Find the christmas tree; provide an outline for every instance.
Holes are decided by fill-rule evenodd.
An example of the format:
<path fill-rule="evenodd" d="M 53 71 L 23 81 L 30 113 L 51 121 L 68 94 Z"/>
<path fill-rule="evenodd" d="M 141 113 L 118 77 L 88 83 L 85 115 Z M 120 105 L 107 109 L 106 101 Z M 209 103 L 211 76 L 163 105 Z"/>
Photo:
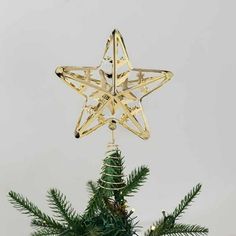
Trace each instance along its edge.
<path fill-rule="evenodd" d="M 129 60 L 124 41 L 119 31 L 114 30 L 107 42 L 102 62 L 99 66 L 95 67 L 88 66 L 84 67 L 70 66 L 58 67 L 55 72 L 64 82 L 85 98 L 85 102 L 75 130 L 75 138 L 81 138 L 93 132 L 107 123 L 112 133 L 112 142 L 103 162 L 101 175 L 97 182 L 89 181 L 87 184 L 91 195 L 84 213 L 78 213 L 72 206 L 63 193 L 56 189 L 49 189 L 47 197 L 49 205 L 54 215 L 50 216 L 41 211 L 36 205 L 23 196 L 12 191 L 9 194 L 10 201 L 18 210 L 32 218 L 31 224 L 36 230 L 31 234 L 34 236 L 58 235 L 75 236 L 128 236 L 137 235 L 139 228 L 138 222 L 133 210 L 129 210 L 127 198 L 132 197 L 145 182 L 149 173 L 148 167 L 142 166 L 133 170 L 126 178 L 124 174 L 124 160 L 117 145 L 115 145 L 114 133 L 117 123 L 141 138 L 146 140 L 150 135 L 148 125 L 143 110 L 142 101 L 146 96 L 162 87 L 173 75 L 170 71 L 133 68 Z M 209 232 L 207 228 L 196 225 L 191 225 L 179 223 L 179 220 L 185 211 L 201 190 L 201 184 L 198 184 L 187 194 L 173 212 L 168 214 L 163 211 L 161 219 L 157 221 L 146 231 L 145 236 L 159 236 L 163 235 L 178 236 L 196 236 L 205 235 Z"/>

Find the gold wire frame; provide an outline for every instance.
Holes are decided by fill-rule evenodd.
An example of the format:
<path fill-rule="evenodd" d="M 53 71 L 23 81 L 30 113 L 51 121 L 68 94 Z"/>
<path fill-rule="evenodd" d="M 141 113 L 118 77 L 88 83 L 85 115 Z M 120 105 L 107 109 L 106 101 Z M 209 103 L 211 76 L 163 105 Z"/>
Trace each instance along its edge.
<path fill-rule="evenodd" d="M 75 137 L 80 138 L 90 134 L 102 126 L 106 124 L 118 123 L 119 124 L 133 133 L 143 139 L 148 139 L 150 135 L 148 124 L 143 109 L 142 102 L 145 97 L 151 93 L 157 90 L 173 77 L 172 72 L 164 70 L 155 70 L 149 69 L 133 68 L 130 62 L 123 38 L 118 30 L 114 30 L 107 41 L 103 58 L 99 66 L 95 67 L 88 66 L 84 67 L 72 66 L 63 66 L 57 67 L 56 74 L 67 84 L 83 96 L 85 100 L 83 108 L 78 120 L 75 130 Z"/>

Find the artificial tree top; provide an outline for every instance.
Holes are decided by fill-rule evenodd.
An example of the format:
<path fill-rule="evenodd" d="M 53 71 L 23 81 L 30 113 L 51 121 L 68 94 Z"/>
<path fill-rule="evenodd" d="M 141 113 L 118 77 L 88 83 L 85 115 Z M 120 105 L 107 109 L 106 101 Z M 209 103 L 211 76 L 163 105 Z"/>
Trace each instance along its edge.
<path fill-rule="evenodd" d="M 131 236 L 138 235 L 140 228 L 137 218 L 134 214 L 134 210 L 129 207 L 128 202 L 128 198 L 133 196 L 145 182 L 150 171 L 145 165 L 135 169 L 125 178 L 124 173 L 124 163 L 123 158 L 119 149 L 115 149 L 108 152 L 103 162 L 101 174 L 100 178 L 95 182 L 89 181 L 87 184 L 91 195 L 84 213 L 78 213 L 71 205 L 65 196 L 58 190 L 53 188 L 48 191 L 48 199 L 49 205 L 53 213 L 53 217 L 42 212 L 37 206 L 21 195 L 12 191 L 9 193 L 10 201 L 18 210 L 32 218 L 31 225 L 35 230 L 31 236 L 42 236 L 46 235 L 51 236 L 59 236 L 63 235 L 68 236 Z M 170 215 L 162 211 L 162 217 L 151 226 L 144 234 L 146 236 L 159 236 L 163 235 L 170 236 L 196 236 L 205 235 L 209 232 L 207 228 L 196 225 L 183 224 L 178 222 L 181 217 L 190 204 L 200 192 L 201 185 L 199 184 L 191 190 L 174 210 Z"/>

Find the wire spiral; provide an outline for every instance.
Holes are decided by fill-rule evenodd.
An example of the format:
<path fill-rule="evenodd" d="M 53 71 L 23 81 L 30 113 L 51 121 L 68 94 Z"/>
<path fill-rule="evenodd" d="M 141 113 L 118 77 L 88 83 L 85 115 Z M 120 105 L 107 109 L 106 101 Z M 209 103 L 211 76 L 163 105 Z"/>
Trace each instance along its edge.
<path fill-rule="evenodd" d="M 125 185 L 123 170 L 123 159 L 121 155 L 121 153 L 118 149 L 118 145 L 112 144 L 107 145 L 111 148 L 111 149 L 107 151 L 106 156 L 106 157 L 103 162 L 102 172 L 101 173 L 101 177 L 98 184 L 103 189 L 113 191 L 117 190 L 121 190 L 123 189 Z"/>

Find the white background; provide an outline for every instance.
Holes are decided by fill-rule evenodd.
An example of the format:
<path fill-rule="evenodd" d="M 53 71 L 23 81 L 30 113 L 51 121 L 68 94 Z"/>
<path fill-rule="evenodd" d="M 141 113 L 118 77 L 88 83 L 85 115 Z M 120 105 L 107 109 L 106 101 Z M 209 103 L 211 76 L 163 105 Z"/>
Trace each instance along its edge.
<path fill-rule="evenodd" d="M 114 28 L 118 28 L 124 37 L 132 64 L 136 67 L 171 70 L 174 74 L 174 79 L 157 92 L 149 96 L 144 105 L 151 129 L 151 138 L 146 142 L 119 127 L 117 140 L 126 158 L 126 173 L 143 163 L 150 167 L 151 174 L 147 182 L 136 196 L 130 199 L 130 206 L 135 208 L 141 224 L 145 228 L 160 217 L 162 209 L 170 212 L 184 195 L 198 182 L 203 183 L 203 191 L 195 203 L 182 219 L 183 223 L 195 223 L 209 227 L 211 236 L 235 236 L 236 189 L 235 152 L 235 68 L 236 64 L 235 1 L 205 0 L 192 1 L 188 0 L 171 1 L 167 0 L 136 1 L 86 0 L 0 0 L 0 15 L 0 195 L 0 236 L 24 236 L 30 234 L 29 219 L 19 213 L 8 203 L 7 194 L 12 189 L 27 196 L 44 210 L 48 211 L 45 195 L 49 187 L 57 187 L 68 196 L 75 208 L 82 212 L 86 205 L 88 198 L 86 182 L 91 179 L 96 180 L 99 175 L 101 163 L 110 137 L 107 127 L 102 128 L 93 135 L 78 140 L 73 137 L 74 127 L 82 105 L 82 98 L 55 76 L 54 71 L 57 65 L 97 65 L 101 60 L 106 40 Z"/>

